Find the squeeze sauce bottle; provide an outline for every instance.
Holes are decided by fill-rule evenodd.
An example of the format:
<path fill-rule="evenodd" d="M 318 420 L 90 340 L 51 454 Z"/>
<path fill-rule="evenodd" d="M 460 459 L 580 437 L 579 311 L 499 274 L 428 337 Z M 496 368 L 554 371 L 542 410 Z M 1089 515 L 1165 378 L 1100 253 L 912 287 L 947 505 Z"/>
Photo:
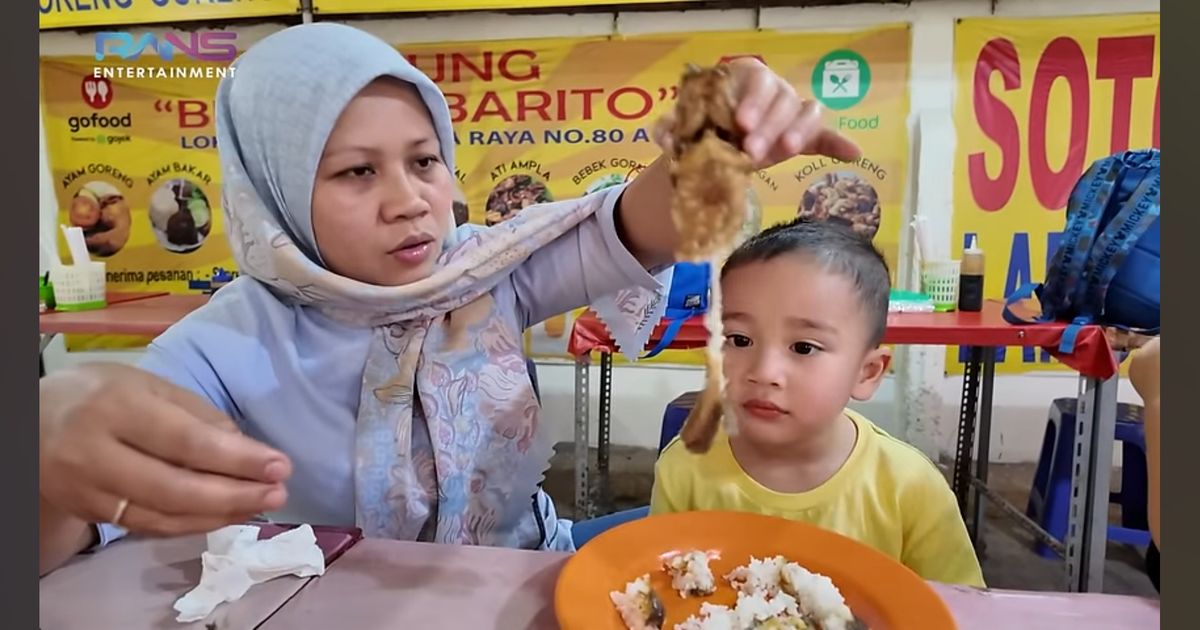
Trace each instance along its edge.
<path fill-rule="evenodd" d="M 982 250 L 978 248 L 977 237 L 972 236 L 970 246 L 964 250 L 961 265 L 959 292 L 958 310 L 966 312 L 977 312 L 982 310 L 983 300 L 984 274 L 984 255 Z"/>

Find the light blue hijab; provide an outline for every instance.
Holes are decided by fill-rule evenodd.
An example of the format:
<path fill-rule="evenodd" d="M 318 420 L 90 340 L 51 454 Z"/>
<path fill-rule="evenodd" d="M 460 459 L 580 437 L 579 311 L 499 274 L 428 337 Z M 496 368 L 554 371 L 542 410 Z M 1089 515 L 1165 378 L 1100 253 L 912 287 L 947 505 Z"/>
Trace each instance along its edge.
<path fill-rule="evenodd" d="M 536 495 L 553 448 L 549 434 L 538 420 L 538 405 L 526 371 L 521 330 L 515 329 L 490 292 L 537 249 L 568 232 L 599 210 L 600 196 L 530 208 L 508 222 L 488 229 L 464 227 L 447 235 L 445 251 L 431 276 L 404 286 L 376 286 L 335 274 L 323 266 L 313 233 L 311 199 L 319 157 L 340 113 L 361 89 L 379 77 L 394 77 L 417 86 L 434 123 L 445 164 L 454 172 L 453 137 L 447 104 L 437 87 L 390 45 L 362 31 L 330 22 L 292 27 L 261 40 L 238 59 L 217 92 L 216 113 L 226 227 L 239 271 L 270 290 L 251 290 L 242 279 L 221 290 L 267 321 L 286 321 L 314 310 L 342 324 L 371 329 L 355 428 L 354 481 L 356 522 L 368 536 L 415 540 L 429 524 L 420 470 L 436 469 L 436 542 L 514 547 L 528 539 L 530 498 Z M 648 289 L 632 288 L 601 300 L 598 308 L 618 330 L 636 331 L 641 345 L 663 309 L 661 295 Z M 279 383 L 301 381 L 283 377 L 302 373 L 302 356 L 324 351 L 307 347 L 302 352 L 272 338 L 255 340 Z M 413 448 L 413 423 L 423 417 L 428 429 L 428 449 Z M 314 426 L 301 418 L 279 419 L 297 427 Z M 461 330 L 450 332 L 450 313 Z"/>

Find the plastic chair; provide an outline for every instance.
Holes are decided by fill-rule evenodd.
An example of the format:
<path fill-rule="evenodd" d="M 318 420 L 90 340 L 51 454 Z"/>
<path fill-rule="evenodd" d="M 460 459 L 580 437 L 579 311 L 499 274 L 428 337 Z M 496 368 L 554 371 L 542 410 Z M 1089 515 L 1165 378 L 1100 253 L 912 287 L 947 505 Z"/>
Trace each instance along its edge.
<path fill-rule="evenodd" d="M 648 516 L 649 506 L 642 506 L 574 523 L 572 527 L 572 535 L 576 548 L 580 548 L 589 541 L 604 532 L 618 525 Z"/>
<path fill-rule="evenodd" d="M 1051 406 L 1044 439 L 1027 505 L 1026 515 L 1038 522 L 1049 533 L 1061 541 L 1066 535 L 1070 497 L 1071 469 L 1077 407 L 1077 399 L 1063 398 L 1054 400 Z M 1120 490 L 1110 493 L 1109 502 L 1121 505 L 1121 525 L 1108 525 L 1107 540 L 1146 547 L 1150 542 L 1147 508 L 1147 470 L 1144 431 L 1141 418 L 1142 410 L 1140 406 L 1122 403 L 1118 405 L 1115 439 L 1121 442 L 1123 458 Z M 1058 558 L 1058 554 L 1039 541 L 1034 548 L 1043 557 Z"/>
<path fill-rule="evenodd" d="M 670 443 L 679 432 L 692 409 L 700 392 L 693 391 L 683 393 L 667 405 L 664 412 L 660 433 L 659 454 Z"/>

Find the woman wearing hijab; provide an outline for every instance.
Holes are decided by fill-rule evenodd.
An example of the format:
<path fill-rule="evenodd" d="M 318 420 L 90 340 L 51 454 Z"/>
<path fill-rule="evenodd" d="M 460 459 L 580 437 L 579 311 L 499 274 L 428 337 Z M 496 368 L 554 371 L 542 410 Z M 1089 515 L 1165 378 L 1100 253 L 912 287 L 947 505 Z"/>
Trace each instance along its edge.
<path fill-rule="evenodd" d="M 668 170 L 662 158 L 629 185 L 530 209 L 497 227 L 452 226 L 454 144 L 447 104 L 437 87 L 385 42 L 348 26 L 320 23 L 290 28 L 265 38 L 242 55 L 215 97 L 226 228 L 242 275 L 152 343 L 138 368 L 93 363 L 59 373 L 41 382 L 40 555 L 43 574 L 78 552 L 130 532 L 164 536 L 208 531 L 264 513 L 273 520 L 359 526 L 370 537 L 539 549 L 573 549 L 569 529 L 539 485 L 553 446 L 538 421 L 538 406 L 523 357 L 522 331 L 546 317 L 590 304 L 609 314 L 609 325 L 642 334 L 660 316 L 663 281 L 675 247 Z M 805 152 L 856 158 L 855 145 L 822 126 L 818 109 L 756 60 L 731 64 L 739 91 L 738 122 L 751 131 L 744 147 L 764 167 Z"/>

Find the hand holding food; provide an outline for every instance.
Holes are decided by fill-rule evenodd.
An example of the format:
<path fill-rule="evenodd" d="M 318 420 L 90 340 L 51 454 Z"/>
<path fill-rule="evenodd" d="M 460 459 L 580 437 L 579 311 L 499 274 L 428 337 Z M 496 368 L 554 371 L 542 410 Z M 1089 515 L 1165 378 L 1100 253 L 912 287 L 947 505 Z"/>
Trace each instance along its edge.
<path fill-rule="evenodd" d="M 39 489 L 42 500 L 59 511 L 90 523 L 114 522 L 134 533 L 169 535 L 206 532 L 280 508 L 286 501 L 285 481 L 292 467 L 286 456 L 240 434 L 229 418 L 195 395 L 146 372 L 125 365 L 93 363 L 60 371 L 40 381 Z"/>
<path fill-rule="evenodd" d="M 671 174 L 673 187 L 672 217 L 679 235 L 676 259 L 683 261 L 708 261 L 715 270 L 733 248 L 745 221 L 747 191 L 753 166 L 750 158 L 739 149 L 743 139 L 734 119 L 734 93 L 730 70 L 723 65 L 704 70 L 690 65 L 682 80 L 669 145 L 672 150 Z M 722 416 L 722 397 L 725 386 L 721 351 L 724 341 L 720 318 L 721 308 L 719 282 L 712 282 L 705 321 L 709 336 L 706 351 L 706 385 L 681 430 L 681 439 L 689 450 L 706 453 L 711 444 Z"/>
<path fill-rule="evenodd" d="M 858 144 L 823 124 L 819 103 L 799 96 L 794 87 L 764 64 L 753 57 L 743 57 L 718 67 L 725 68 L 733 101 L 732 118 L 741 136 L 739 147 L 753 160 L 755 168 L 766 168 L 800 155 L 823 155 L 843 160 L 854 160 L 862 155 Z M 674 153 L 672 132 L 679 109 L 667 115 L 656 126 L 656 139 L 668 154 Z M 683 102 L 691 98 L 680 85 L 678 101 Z"/>

